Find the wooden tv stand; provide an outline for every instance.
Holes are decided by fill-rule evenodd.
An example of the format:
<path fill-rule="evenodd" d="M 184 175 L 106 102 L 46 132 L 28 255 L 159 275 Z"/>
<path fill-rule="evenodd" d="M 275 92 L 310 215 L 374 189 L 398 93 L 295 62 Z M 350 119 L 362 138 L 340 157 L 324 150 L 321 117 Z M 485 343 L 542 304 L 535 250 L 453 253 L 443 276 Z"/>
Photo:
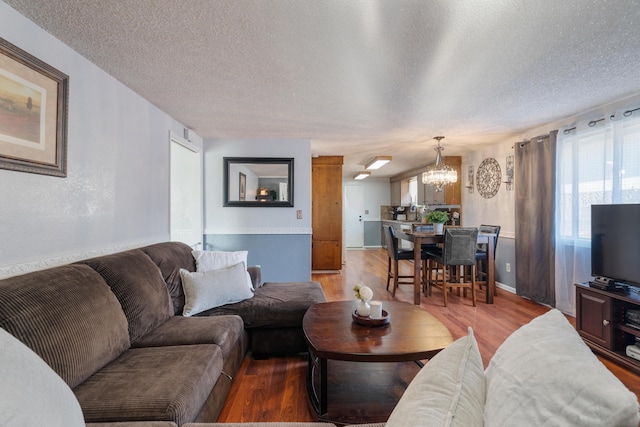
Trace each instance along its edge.
<path fill-rule="evenodd" d="M 587 284 L 575 284 L 576 290 L 576 329 L 588 346 L 594 351 L 616 362 L 635 373 L 640 374 L 640 361 L 626 356 L 626 346 L 635 343 L 635 337 L 640 337 L 640 330 L 626 325 L 625 314 L 626 309 L 640 309 L 640 294 L 629 291 L 606 291 L 591 287 Z"/>

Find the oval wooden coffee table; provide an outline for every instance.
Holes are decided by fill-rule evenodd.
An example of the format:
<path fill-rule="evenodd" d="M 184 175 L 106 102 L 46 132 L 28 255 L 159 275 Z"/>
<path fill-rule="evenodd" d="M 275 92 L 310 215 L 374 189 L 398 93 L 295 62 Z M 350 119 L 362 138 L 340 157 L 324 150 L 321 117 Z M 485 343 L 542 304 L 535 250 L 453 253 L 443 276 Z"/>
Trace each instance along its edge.
<path fill-rule="evenodd" d="M 389 313 L 390 321 L 387 325 L 372 327 L 360 325 L 353 321 L 352 314 L 357 304 L 353 300 L 314 304 L 308 310 L 303 319 L 303 329 L 309 349 L 309 367 L 307 377 L 307 389 L 311 403 L 319 419 L 330 421 L 328 417 L 328 377 L 327 360 L 358 362 L 400 362 L 419 361 L 431 358 L 444 348 L 453 342 L 450 332 L 441 322 L 424 310 L 412 304 L 392 301 L 383 301 L 383 309 Z M 346 375 L 337 380 L 347 379 Z"/>

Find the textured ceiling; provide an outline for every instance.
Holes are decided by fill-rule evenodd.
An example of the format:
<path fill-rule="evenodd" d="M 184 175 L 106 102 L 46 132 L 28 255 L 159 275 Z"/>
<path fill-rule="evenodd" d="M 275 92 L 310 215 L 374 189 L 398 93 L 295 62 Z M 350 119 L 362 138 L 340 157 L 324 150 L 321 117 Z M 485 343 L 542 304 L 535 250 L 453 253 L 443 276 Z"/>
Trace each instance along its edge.
<path fill-rule="evenodd" d="M 445 155 L 460 154 L 472 146 L 514 138 L 524 131 L 640 92 L 640 0 L 377 0 L 361 1 L 327 0 L 3 0 L 11 6 L 163 110 L 205 138 L 296 138 L 312 140 L 312 152 L 323 155 L 345 155 L 345 175 L 353 174 L 375 155 L 393 155 L 393 162 L 372 175 L 389 176 L 423 164 L 435 157 L 433 135 L 444 135 Z"/>

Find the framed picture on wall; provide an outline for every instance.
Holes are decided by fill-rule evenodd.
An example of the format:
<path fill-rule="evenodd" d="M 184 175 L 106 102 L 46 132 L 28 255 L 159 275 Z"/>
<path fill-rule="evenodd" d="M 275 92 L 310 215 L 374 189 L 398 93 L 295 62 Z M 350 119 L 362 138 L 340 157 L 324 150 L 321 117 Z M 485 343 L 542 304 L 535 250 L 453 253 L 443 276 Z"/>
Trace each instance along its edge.
<path fill-rule="evenodd" d="M 239 200 L 241 201 L 245 201 L 246 199 L 246 176 L 243 172 L 239 172 Z"/>
<path fill-rule="evenodd" d="M 0 37 L 0 168 L 24 172 L 66 177 L 68 90 L 69 77 Z"/>

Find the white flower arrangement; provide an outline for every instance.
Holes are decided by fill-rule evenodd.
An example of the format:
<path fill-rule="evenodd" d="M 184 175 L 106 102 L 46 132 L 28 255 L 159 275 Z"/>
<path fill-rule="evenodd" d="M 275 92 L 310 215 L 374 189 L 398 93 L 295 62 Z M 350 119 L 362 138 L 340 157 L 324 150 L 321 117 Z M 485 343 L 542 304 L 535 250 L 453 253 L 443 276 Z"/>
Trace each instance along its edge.
<path fill-rule="evenodd" d="M 361 283 L 359 283 L 354 286 L 353 290 L 357 299 L 360 299 L 368 301 L 372 299 L 373 295 L 373 293 L 371 289 L 367 286 L 366 286 Z"/>

